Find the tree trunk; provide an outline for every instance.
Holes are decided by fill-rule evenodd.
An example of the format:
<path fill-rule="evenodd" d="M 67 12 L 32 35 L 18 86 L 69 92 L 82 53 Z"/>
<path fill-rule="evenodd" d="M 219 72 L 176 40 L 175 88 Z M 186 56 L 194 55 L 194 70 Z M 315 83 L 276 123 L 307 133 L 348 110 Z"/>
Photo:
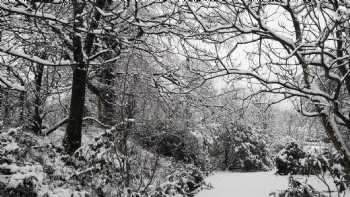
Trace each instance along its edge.
<path fill-rule="evenodd" d="M 343 140 L 343 138 L 339 132 L 338 127 L 335 123 L 334 116 L 332 113 L 324 113 L 325 109 L 319 105 L 315 104 L 316 109 L 320 115 L 320 119 L 327 134 L 334 146 L 339 153 L 343 154 L 346 164 L 346 165 L 349 170 L 350 162 L 350 152 Z M 306 63 L 304 55 L 300 55 L 302 56 L 297 56 L 298 61 L 302 66 L 304 81 L 306 88 L 311 89 L 311 82 L 309 78 L 310 74 L 310 70 L 307 63 Z M 287 8 L 287 10 L 290 14 L 293 22 L 294 29 L 296 33 L 296 40 L 302 41 L 301 27 L 299 22 L 297 18 L 294 14 L 291 8 Z M 337 57 L 342 57 L 343 55 L 342 49 L 343 45 L 342 41 L 339 38 L 341 38 L 341 32 L 336 31 L 336 36 L 338 39 L 337 46 Z M 349 91 L 350 89 L 350 78 L 346 77 L 346 85 Z M 342 74 L 344 72 L 343 67 L 339 67 Z M 338 65 L 342 63 L 341 61 L 337 61 Z"/>
<path fill-rule="evenodd" d="M 347 147 L 347 146 L 343 140 L 343 137 L 339 131 L 336 124 L 335 125 L 334 115 L 323 113 L 321 111 L 321 121 L 324 127 L 328 137 L 331 141 L 337 151 L 343 155 L 345 163 L 345 168 L 346 166 L 347 171 L 350 171 L 350 151 Z"/>
<path fill-rule="evenodd" d="M 115 102 L 117 98 L 116 97 L 115 92 L 113 88 L 113 79 L 114 81 L 113 69 L 112 65 L 107 65 L 107 67 L 102 70 L 100 74 L 100 78 L 99 81 L 107 87 L 103 90 L 100 92 L 102 93 L 100 98 L 98 98 L 98 119 L 103 123 L 108 125 L 112 125 L 116 124 L 116 109 Z"/>
<path fill-rule="evenodd" d="M 67 153 L 72 154 L 81 146 L 81 139 L 82 133 L 81 135 L 83 116 L 85 97 L 85 89 L 86 85 L 87 71 L 84 65 L 80 65 L 73 70 L 73 79 L 72 92 L 70 104 L 70 111 L 67 128 L 66 127 L 66 132 L 63 144 Z"/>
<path fill-rule="evenodd" d="M 34 105 L 34 113 L 32 123 L 32 130 L 37 134 L 39 134 L 41 132 L 42 126 L 42 118 L 41 114 L 42 110 L 41 111 L 42 105 L 42 94 L 41 96 L 42 79 L 43 75 L 44 67 L 43 65 L 37 65 L 37 69 L 35 75 L 35 86 Z"/>
<path fill-rule="evenodd" d="M 9 105 L 9 101 L 8 103 L 9 97 L 9 93 L 7 89 L 6 88 L 3 92 L 1 106 L 2 104 L 2 115 L 3 125 L 10 125 L 10 118 L 9 111 L 10 113 Z"/>
<path fill-rule="evenodd" d="M 25 92 L 20 92 L 19 98 L 20 102 L 20 108 L 21 108 L 19 116 L 19 123 L 21 124 L 16 124 L 16 126 L 19 126 L 23 124 L 23 123 L 27 121 L 27 119 L 26 118 L 29 107 L 28 108 L 27 96 Z"/>
<path fill-rule="evenodd" d="M 89 62 L 84 59 L 84 50 L 87 57 L 90 57 L 95 37 L 95 33 L 88 33 L 85 39 L 85 43 L 82 43 L 82 37 L 78 34 L 73 34 L 72 38 L 73 42 L 73 51 L 74 61 L 79 64 L 73 69 L 72 96 L 71 94 L 70 111 L 69 118 L 63 143 L 65 150 L 68 154 L 73 154 L 81 145 L 82 127 L 83 117 L 85 98 L 85 91 L 87 80 L 87 73 Z M 79 32 L 78 28 L 84 27 L 84 20 L 82 14 L 84 10 L 85 3 L 77 0 L 72 0 L 73 7 L 74 25 L 74 31 Z M 99 12 L 95 12 L 94 17 L 90 24 L 90 31 L 93 32 L 98 26 L 101 15 Z M 96 6 L 100 8 L 100 9 L 104 9 L 107 0 L 96 0 Z"/>
<path fill-rule="evenodd" d="M 67 126 L 65 136 L 63 141 L 63 145 L 67 154 L 73 154 L 81 145 L 81 135 L 83 114 L 84 108 L 85 94 L 85 90 L 87 74 L 87 69 L 84 61 L 83 48 L 83 44 L 81 38 L 77 35 L 73 35 L 73 42 L 74 50 L 73 48 L 74 61 L 79 64 L 73 68 L 73 74 L 72 89 L 70 105 L 70 112 Z M 72 1 L 75 22 L 74 24 L 75 30 L 83 25 L 83 18 L 80 16 L 84 9 L 84 4 L 78 1 Z"/>

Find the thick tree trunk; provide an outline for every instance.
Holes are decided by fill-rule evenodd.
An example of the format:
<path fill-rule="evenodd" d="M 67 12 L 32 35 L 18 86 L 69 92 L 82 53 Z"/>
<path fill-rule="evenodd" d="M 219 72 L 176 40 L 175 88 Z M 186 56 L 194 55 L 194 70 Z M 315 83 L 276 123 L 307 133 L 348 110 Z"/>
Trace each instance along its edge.
<path fill-rule="evenodd" d="M 344 141 L 344 136 L 338 130 L 338 126 L 335 124 L 334 115 L 327 114 L 321 113 L 321 120 L 329 138 L 333 144 L 336 149 L 342 154 L 343 154 L 345 161 L 347 165 L 347 169 L 350 170 L 350 151 L 347 145 Z M 343 50 L 344 50 L 342 34 L 344 32 L 338 27 L 337 26 L 336 33 L 336 39 L 337 37 L 336 45 L 337 49 L 336 51 L 336 55 L 339 59 L 337 62 L 338 68 L 343 78 L 344 77 L 345 77 L 344 81 L 345 87 L 347 91 L 347 94 L 350 95 L 350 78 L 347 74 L 349 68 L 347 68 L 342 59 L 340 59 L 344 57 Z M 350 124 L 346 124 L 346 127 L 349 129 Z M 338 9 L 338 5 L 335 5 L 335 10 Z M 340 25 L 339 23 L 338 26 Z"/>
<path fill-rule="evenodd" d="M 73 44 L 74 48 L 73 49 L 74 61 L 79 64 L 73 69 L 72 96 L 71 94 L 70 112 L 68 122 L 64 139 L 63 143 L 65 150 L 68 154 L 73 154 L 81 145 L 82 127 L 83 117 L 85 98 L 85 91 L 87 80 L 87 73 L 89 62 L 84 57 L 85 55 L 90 56 L 95 38 L 95 33 L 88 33 L 83 44 L 80 34 L 75 34 L 72 36 Z M 85 3 L 77 0 L 72 0 L 73 7 L 74 21 L 74 31 L 79 32 L 78 28 L 84 27 L 84 20 L 82 14 L 84 10 Z M 101 15 L 99 12 L 95 12 L 94 17 L 90 24 L 90 28 L 91 32 L 97 28 L 101 17 Z M 107 0 L 96 0 L 96 6 L 100 8 L 100 9 L 104 9 Z"/>
<path fill-rule="evenodd" d="M 324 126 L 327 131 L 328 136 L 334 145 L 337 150 L 344 155 L 344 158 L 347 165 L 348 170 L 350 170 L 350 151 L 347 145 L 344 141 L 344 136 L 340 133 L 338 131 L 337 125 L 332 126 L 337 130 L 331 129 L 332 125 L 331 123 L 335 123 L 333 119 L 330 123 L 329 119 L 335 117 L 323 117 L 326 115 L 321 114 L 321 118 Z M 349 69 L 346 65 L 342 59 L 344 56 L 343 50 L 344 50 L 343 38 L 342 33 L 343 35 L 343 31 L 340 27 L 339 21 L 338 23 L 337 21 L 336 38 L 336 45 L 337 49 L 336 51 L 336 55 L 339 60 L 337 62 L 338 68 L 341 74 L 344 78 L 345 84 L 344 82 L 347 92 L 347 94 L 350 95 L 350 78 L 347 74 L 347 73 Z M 334 8 L 334 10 L 338 10 L 339 6 L 337 1 L 335 1 Z M 346 124 L 347 129 L 349 129 L 350 125 Z"/>
<path fill-rule="evenodd" d="M 345 164 L 348 171 L 350 171 L 350 151 L 345 143 L 341 134 L 338 129 L 334 119 L 334 115 L 328 114 L 322 112 L 320 113 L 321 121 L 324 127 L 328 137 L 329 138 L 336 149 L 336 150 L 344 156 Z"/>
<path fill-rule="evenodd" d="M 66 133 L 63 144 L 67 153 L 72 154 L 81 146 L 81 138 L 82 134 L 81 133 L 82 127 L 83 115 L 85 99 L 85 89 L 86 85 L 87 71 L 84 65 L 80 65 L 74 69 L 73 74 L 73 79 L 72 92 L 70 106 L 70 111 L 67 128 L 66 129 Z"/>
<path fill-rule="evenodd" d="M 83 44 L 81 39 L 78 35 L 74 35 L 72 41 L 73 39 L 73 47 L 74 45 L 73 53 L 75 62 L 80 64 L 73 68 L 73 74 L 72 89 L 70 105 L 70 112 L 67 126 L 65 136 L 63 141 L 63 145 L 67 154 L 73 154 L 81 145 L 81 135 L 83 114 L 84 108 L 85 94 L 85 90 L 87 74 L 87 67 L 84 61 L 83 48 Z M 78 1 L 72 1 L 73 5 L 75 22 L 75 28 L 82 26 L 83 22 L 83 18 L 80 16 L 84 9 L 84 5 Z"/>
<path fill-rule="evenodd" d="M 343 154 L 347 167 L 349 170 L 350 162 L 350 152 L 347 147 L 343 140 L 343 136 L 341 134 L 338 130 L 338 126 L 336 125 L 334 115 L 331 113 L 326 113 L 324 107 L 322 107 L 317 104 L 315 104 L 316 109 L 320 115 L 320 118 L 326 133 L 335 147 L 339 153 Z M 299 62 L 302 66 L 304 81 L 307 89 L 311 89 L 311 83 L 309 78 L 310 72 L 309 68 L 307 64 L 304 60 L 304 55 L 300 55 L 302 56 L 297 56 Z M 293 12 L 291 8 L 287 8 L 287 10 L 290 14 L 293 22 L 294 27 L 296 40 L 300 41 L 302 40 L 302 36 L 300 24 L 298 20 Z M 342 47 L 343 43 L 339 38 L 341 37 L 341 32 L 336 31 L 336 35 L 338 39 L 337 46 L 337 57 L 343 57 Z M 350 78 L 346 77 L 346 84 L 347 88 L 350 92 Z M 339 67 L 340 71 L 344 74 L 344 67 Z M 338 65 L 342 64 L 342 61 L 337 61 Z"/>

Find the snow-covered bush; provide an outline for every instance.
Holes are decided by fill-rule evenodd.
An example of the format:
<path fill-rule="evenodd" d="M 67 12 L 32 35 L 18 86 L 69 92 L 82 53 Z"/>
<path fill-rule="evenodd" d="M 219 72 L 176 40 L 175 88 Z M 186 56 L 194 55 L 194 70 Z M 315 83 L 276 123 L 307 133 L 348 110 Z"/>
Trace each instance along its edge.
<path fill-rule="evenodd" d="M 344 162 L 342 158 L 338 153 L 326 151 L 322 152 L 314 152 L 312 153 L 306 152 L 302 149 L 295 143 L 291 142 L 286 144 L 286 145 L 278 154 L 274 159 L 277 170 L 277 174 L 283 175 L 292 174 L 308 174 L 306 175 L 315 174 L 319 174 L 326 171 L 330 171 L 334 166 L 344 166 Z"/>
<path fill-rule="evenodd" d="M 273 155 L 278 155 L 278 152 L 279 154 L 281 150 L 285 148 L 286 144 L 297 141 L 296 139 L 287 135 L 277 135 L 279 136 L 274 136 L 273 139 L 274 139 L 271 143 L 269 148 L 270 148 L 272 156 Z"/>
<path fill-rule="evenodd" d="M 285 148 L 281 150 L 277 157 L 275 158 L 275 162 L 277 170 L 277 174 L 283 175 L 292 174 L 314 175 L 318 177 L 325 186 L 328 187 L 326 177 L 330 177 L 333 179 L 332 181 L 335 185 L 338 193 L 346 193 L 350 185 L 350 175 L 346 172 L 344 160 L 341 155 L 336 152 L 328 152 L 330 151 L 310 153 L 305 152 L 295 143 L 288 143 Z M 292 196 L 300 197 L 302 193 L 300 189 L 303 191 L 307 188 L 310 188 L 306 184 L 301 187 L 293 188 L 290 187 L 282 193 Z M 309 194 L 305 196 L 313 196 Z M 292 180 L 292 182 L 299 183 Z"/>
<path fill-rule="evenodd" d="M 315 154 L 309 154 L 302 163 L 302 167 L 305 173 L 309 174 L 313 174 L 319 177 L 325 184 L 326 180 L 323 178 L 326 176 L 331 176 L 336 187 L 338 193 L 344 193 L 349 192 L 350 184 L 350 176 L 348 172 L 344 166 L 346 166 L 345 162 L 342 156 L 337 152 L 332 152 L 326 151 L 326 152 Z"/>
<path fill-rule="evenodd" d="M 187 132 L 181 131 L 176 132 L 164 133 L 158 138 L 159 140 L 157 144 L 157 152 L 162 155 L 175 158 L 177 160 L 182 161 L 188 163 L 193 163 L 199 166 L 203 161 L 204 154 L 200 145 L 197 138 L 191 134 Z"/>
<path fill-rule="evenodd" d="M 315 190 L 311 185 L 301 182 L 294 178 L 295 177 L 290 176 L 289 179 L 289 181 L 288 188 L 278 193 L 278 197 L 327 197 L 321 193 L 320 192 Z"/>
<path fill-rule="evenodd" d="M 1 174 L 3 174 L 9 178 L 4 182 L 4 187 L 0 189 L 0 194 L 4 194 L 7 197 L 36 197 L 40 186 L 42 183 L 44 176 L 43 169 L 42 171 L 42 166 L 38 165 L 25 165 L 21 166 L 17 164 L 12 163 L 10 164 L 4 163 L 0 165 L 0 170 Z"/>
<path fill-rule="evenodd" d="M 175 158 L 173 159 L 187 163 L 192 163 L 201 168 L 205 170 L 206 157 L 206 153 L 204 152 L 202 147 L 198 140 L 194 135 L 187 131 L 181 130 L 151 130 L 153 131 L 140 132 L 134 136 L 141 145 L 147 149 L 152 151 L 163 156 Z"/>
<path fill-rule="evenodd" d="M 6 131 L 2 130 L 0 134 L 0 163 L 0 196 L 9 197 L 61 197 L 70 196 L 74 197 L 85 196 L 81 194 L 87 193 L 80 188 L 69 185 L 69 178 L 76 169 L 65 166 L 61 159 L 63 156 L 62 152 L 59 147 L 56 147 L 50 144 L 45 144 L 42 139 L 41 139 L 29 132 L 23 131 L 22 127 L 14 129 L 12 128 Z M 81 191 L 76 191 L 77 189 Z"/>
<path fill-rule="evenodd" d="M 95 138 L 95 142 L 82 147 L 71 157 L 66 158 L 67 162 L 76 167 L 77 171 L 72 178 L 78 181 L 82 185 L 91 188 L 91 193 L 98 195 L 132 196 L 148 197 L 168 196 L 173 193 L 186 195 L 189 193 L 195 193 L 200 190 L 204 182 L 204 177 L 200 169 L 194 165 L 180 162 L 175 159 L 172 161 L 167 160 L 157 155 L 143 149 L 138 145 L 128 141 L 128 152 L 127 156 L 122 154 L 115 146 L 115 141 L 113 133 L 107 132 Z M 162 184 L 155 185 L 157 182 Z"/>
<path fill-rule="evenodd" d="M 172 168 L 167 168 L 166 172 L 167 176 L 166 176 L 164 181 L 154 186 L 150 187 L 147 191 L 141 192 L 135 192 L 129 196 L 150 197 L 161 197 L 184 196 L 193 196 L 200 191 L 204 189 L 209 189 L 212 187 L 203 181 L 205 177 L 201 171 L 197 167 L 192 164 L 187 164 L 179 162 L 171 163 Z"/>
<path fill-rule="evenodd" d="M 17 129 L 12 129 L 7 132 L 0 132 L 0 175 L 5 175 L 5 179 L 0 178 L 0 196 L 11 197 L 23 196 L 34 197 L 63 197 L 70 196 L 74 197 L 83 196 L 115 196 L 119 197 L 132 196 L 148 197 L 153 196 L 171 196 L 172 193 L 183 195 L 192 194 L 202 189 L 204 182 L 204 178 L 201 169 L 192 164 L 185 164 L 174 159 L 173 161 L 148 151 L 131 141 L 128 142 L 128 154 L 124 155 L 118 149 L 118 145 L 115 139 L 115 134 L 107 131 L 98 136 L 91 142 L 81 147 L 73 156 L 64 154 L 62 147 L 46 142 L 30 133 Z"/>
<path fill-rule="evenodd" d="M 2 189 L 0 189 L 0 193 L 3 194 L 3 197 L 37 197 L 36 184 L 37 178 L 36 180 L 35 176 L 29 176 L 31 177 L 26 177 L 22 179 L 21 178 L 21 183 L 20 183 L 14 187 L 8 187 L 10 186 L 5 187 Z"/>
<path fill-rule="evenodd" d="M 263 136 L 259 134 L 252 128 L 248 126 L 236 122 L 229 125 L 230 126 L 225 126 L 223 130 L 221 130 L 215 140 L 210 152 L 212 157 L 215 162 L 216 160 L 216 165 L 219 169 L 235 171 L 236 170 L 251 171 L 268 170 L 271 166 L 271 161 L 269 153 Z"/>
<path fill-rule="evenodd" d="M 302 172 L 301 165 L 301 160 L 305 158 L 307 154 L 294 142 L 290 142 L 292 143 L 287 143 L 285 146 L 278 154 L 274 159 L 277 170 L 277 174 L 283 175 L 292 174 L 297 174 Z"/>
<path fill-rule="evenodd" d="M 277 170 L 277 174 L 283 175 L 292 174 L 292 175 L 297 174 L 304 174 L 308 175 L 313 174 L 319 174 L 322 172 L 327 170 L 329 165 L 333 163 L 332 159 L 328 153 L 310 153 L 306 152 L 301 148 L 295 142 L 291 142 L 286 144 L 285 146 L 278 154 L 274 159 Z"/>

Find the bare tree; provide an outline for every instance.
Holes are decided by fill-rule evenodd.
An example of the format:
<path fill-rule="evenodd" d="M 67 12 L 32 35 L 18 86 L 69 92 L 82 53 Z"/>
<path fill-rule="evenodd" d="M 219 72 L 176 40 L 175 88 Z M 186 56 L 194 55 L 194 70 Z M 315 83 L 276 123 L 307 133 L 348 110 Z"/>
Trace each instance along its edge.
<path fill-rule="evenodd" d="M 57 1 L 4 1 L 0 2 L 2 42 L 5 44 L 0 47 L 0 51 L 5 59 L 12 58 L 30 62 L 36 67 L 50 67 L 55 68 L 72 67 L 71 95 L 69 117 L 59 124 L 68 123 L 64 140 L 64 145 L 67 152 L 72 154 L 81 144 L 81 132 L 84 113 L 85 87 L 89 84 L 90 90 L 99 95 L 100 99 L 106 101 L 103 109 L 110 109 L 106 103 L 114 99 L 107 97 L 115 94 L 104 90 L 98 87 L 108 87 L 115 69 L 118 65 L 114 63 L 119 59 L 131 54 L 131 51 L 136 50 L 148 53 L 155 58 L 159 57 L 160 51 L 165 51 L 156 47 L 157 42 L 154 38 L 158 36 L 163 28 L 167 28 L 172 19 L 168 17 L 174 13 L 172 9 L 176 4 L 154 1 L 141 2 L 135 1 L 113 1 L 107 0 L 85 1 Z M 93 87 L 94 83 L 87 82 L 99 75 L 101 86 Z M 44 58 L 39 52 L 38 42 L 45 50 L 50 48 Z M 36 75 L 35 79 L 37 83 L 36 90 L 40 92 L 40 76 Z M 149 35 L 148 41 L 141 39 L 145 35 Z M 30 39 L 33 33 L 37 39 Z M 37 114 L 34 119 L 39 120 Z M 49 129 L 50 133 L 54 129 Z"/>
<path fill-rule="evenodd" d="M 186 15 L 188 27 L 194 32 L 192 36 L 182 37 L 184 50 L 189 57 L 213 63 L 210 72 L 205 72 L 206 79 L 228 75 L 236 75 L 243 76 L 255 82 L 259 82 L 260 86 L 256 86 L 257 92 L 267 92 L 272 94 L 280 95 L 272 104 L 283 100 L 295 98 L 299 100 L 299 111 L 307 116 L 319 116 L 327 134 L 338 151 L 343 154 L 347 162 L 350 163 L 350 151 L 341 131 L 349 133 L 350 123 L 348 100 L 350 95 L 348 50 L 349 4 L 345 1 L 288 1 L 277 2 L 263 1 L 229 1 L 192 3 L 188 2 L 182 4 L 181 8 Z M 240 66 L 234 60 L 236 54 L 242 54 L 242 46 L 247 48 L 247 61 L 241 62 L 244 66 Z M 204 46 L 196 45 L 194 40 L 201 40 Z"/>

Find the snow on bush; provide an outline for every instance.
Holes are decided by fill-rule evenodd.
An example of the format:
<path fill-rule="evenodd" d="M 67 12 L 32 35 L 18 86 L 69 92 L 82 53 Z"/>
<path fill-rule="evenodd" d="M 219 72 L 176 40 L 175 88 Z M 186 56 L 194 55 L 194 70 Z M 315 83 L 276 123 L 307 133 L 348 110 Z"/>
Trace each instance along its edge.
<path fill-rule="evenodd" d="M 331 177 L 336 187 L 338 193 L 344 193 L 348 192 L 350 184 L 350 177 L 347 172 L 344 166 L 346 165 L 342 156 L 335 152 L 331 152 L 327 151 L 323 152 L 312 152 L 314 153 L 305 152 L 295 143 L 288 143 L 280 152 L 275 159 L 275 162 L 277 170 L 276 174 L 285 175 L 289 174 L 293 175 L 297 174 L 310 175 L 314 175 L 320 179 L 323 183 L 327 185 L 326 177 Z M 291 196 L 302 196 L 300 189 L 304 190 L 310 186 L 304 185 L 302 188 L 300 187 L 289 188 L 283 192 Z M 315 196 L 307 194 L 306 196 Z M 294 182 L 298 183 L 293 180 L 290 181 Z"/>
<path fill-rule="evenodd" d="M 297 174 L 319 174 L 325 171 L 329 171 L 335 166 L 344 166 L 344 162 L 342 158 L 338 153 L 334 152 L 325 151 L 321 152 L 306 152 L 295 143 L 291 142 L 286 144 L 285 146 L 278 154 L 274 159 L 277 170 L 277 174 L 283 175 L 292 174 L 292 175 Z"/>
<path fill-rule="evenodd" d="M 0 164 L 0 170 L 2 174 L 7 175 L 8 178 L 2 180 L 3 184 L 7 186 L 0 189 L 0 193 L 1 192 L 9 196 L 18 197 L 23 197 L 27 196 L 32 197 L 38 196 L 36 194 L 39 190 L 45 176 L 43 172 L 42 166 L 38 165 L 29 165 L 19 166 L 15 164 Z"/>
<path fill-rule="evenodd" d="M 286 145 L 278 154 L 274 159 L 277 170 L 277 174 L 283 175 L 292 174 L 297 174 L 301 172 L 301 166 L 302 159 L 306 158 L 306 153 L 294 142 L 290 142 L 292 143 L 287 143 Z"/>
<path fill-rule="evenodd" d="M 42 183 L 44 176 L 43 170 L 41 165 L 29 165 L 19 166 L 15 164 L 7 164 L 5 163 L 0 165 L 0 168 L 3 174 L 6 174 L 11 175 L 8 182 L 7 187 L 10 188 L 14 188 L 18 187 L 18 185 L 22 184 L 25 179 L 34 178 L 35 182 Z"/>
<path fill-rule="evenodd" d="M 0 196 L 9 197 L 57 197 L 70 196 L 74 197 L 83 196 L 138 196 L 142 197 L 171 196 L 172 194 L 183 195 L 193 194 L 202 189 L 204 182 L 204 177 L 201 171 L 196 166 L 166 159 L 147 151 L 130 141 L 128 143 L 128 151 L 127 155 L 122 154 L 118 149 L 114 134 L 108 131 L 98 136 L 90 143 L 83 146 L 72 156 L 65 154 L 61 146 L 44 143 L 42 139 L 20 129 L 0 133 L 0 138 L 1 142 L 0 147 Z"/>
<path fill-rule="evenodd" d="M 134 137 L 144 148 L 161 155 L 165 157 L 171 157 L 179 161 L 187 163 L 192 163 L 206 171 L 209 167 L 206 164 L 207 155 L 203 150 L 203 148 L 199 141 L 197 137 L 191 133 L 189 131 L 165 128 L 156 128 L 154 129 L 146 129 L 145 131 L 134 133 Z"/>
<path fill-rule="evenodd" d="M 199 169 L 193 165 L 183 163 L 176 161 L 168 161 L 143 149 L 139 146 L 130 142 L 128 143 L 129 151 L 127 157 L 118 151 L 115 146 L 113 133 L 106 132 L 100 136 L 95 138 L 95 143 L 84 146 L 76 152 L 72 161 L 76 165 L 85 164 L 84 168 L 80 167 L 74 178 L 94 189 L 94 193 L 99 193 L 104 195 L 108 194 L 112 194 L 124 196 L 155 196 L 153 197 L 169 196 L 175 194 L 185 195 L 198 192 L 204 183 L 204 177 Z"/>
<path fill-rule="evenodd" d="M 166 168 L 165 174 L 167 174 L 166 178 L 162 181 L 157 181 L 158 183 L 150 187 L 147 191 L 135 192 L 129 196 L 150 197 L 161 197 L 184 196 L 193 196 L 203 189 L 209 189 L 212 187 L 206 183 L 205 183 L 204 179 L 205 177 L 201 171 L 197 167 L 192 164 L 187 164 L 179 162 L 171 162 L 170 164 L 171 168 Z"/>
<path fill-rule="evenodd" d="M 306 183 L 301 182 L 294 178 L 295 177 L 290 176 L 289 179 L 288 188 L 285 190 L 281 191 L 278 193 L 278 197 L 325 197 L 327 196 L 321 193 L 322 192 L 317 191 L 310 185 Z"/>
<path fill-rule="evenodd" d="M 84 196 L 84 191 L 76 191 L 73 189 L 67 188 L 65 182 L 70 173 L 74 171 L 73 169 L 60 172 L 65 167 L 63 162 L 58 162 L 62 155 L 57 151 L 57 147 L 50 145 L 43 145 L 42 141 L 37 137 L 28 132 L 24 132 L 21 128 L 18 128 L 0 132 L 0 138 L 1 142 L 0 147 L 0 196 L 9 197 L 49 197 L 70 196 L 75 197 L 80 196 Z M 54 181 L 52 178 L 54 174 L 57 176 L 63 176 L 59 178 L 60 182 Z M 63 193 L 55 190 L 66 191 Z"/>
<path fill-rule="evenodd" d="M 270 169 L 272 163 L 270 157 L 263 134 L 261 135 L 255 130 L 251 127 L 236 122 L 224 127 L 219 133 L 218 136 L 215 140 L 211 150 L 211 154 L 216 162 L 217 167 L 220 169 L 234 171 L 238 170 L 249 171 L 255 171 L 266 170 Z"/>

